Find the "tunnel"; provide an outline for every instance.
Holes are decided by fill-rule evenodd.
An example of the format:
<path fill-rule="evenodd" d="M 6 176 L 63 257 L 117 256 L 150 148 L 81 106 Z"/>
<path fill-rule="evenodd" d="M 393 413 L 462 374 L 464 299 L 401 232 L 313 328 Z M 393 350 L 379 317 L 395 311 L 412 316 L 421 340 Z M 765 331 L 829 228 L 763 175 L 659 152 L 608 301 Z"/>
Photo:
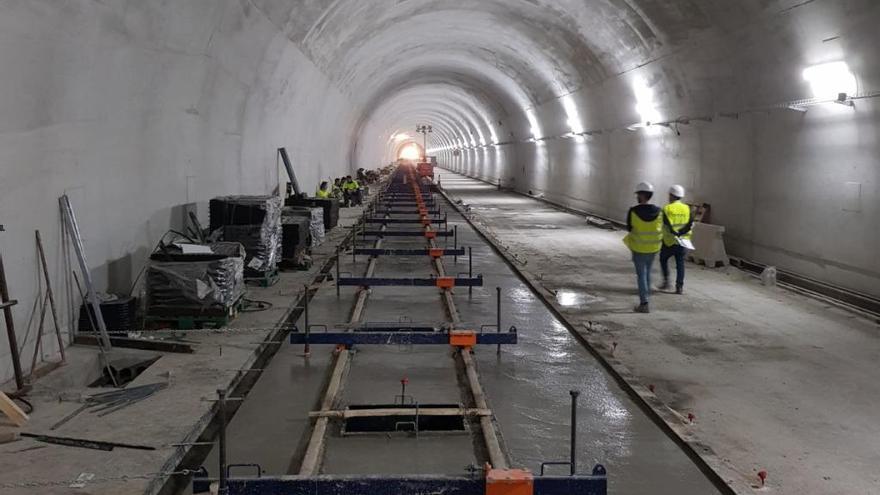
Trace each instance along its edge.
<path fill-rule="evenodd" d="M 404 162 L 432 161 L 442 203 L 469 241 L 494 246 L 478 256 L 518 272 L 523 285 L 506 284 L 550 300 L 543 324 L 567 328 L 589 352 L 579 357 L 601 360 L 621 384 L 641 373 L 641 384 L 620 385 L 633 397 L 681 379 L 672 402 L 708 389 L 688 366 L 714 352 L 740 367 L 740 351 L 786 367 L 801 349 L 831 349 L 825 339 L 799 344 L 798 325 L 845 329 L 864 366 L 879 354 L 864 328 L 875 330 L 880 304 L 880 257 L 877 252 L 880 205 L 880 121 L 879 2 L 868 0 L 4 0 L 0 4 L 0 245 L 6 301 L 18 300 L 4 321 L 10 339 L 0 339 L 0 382 L 22 373 L 15 361 L 54 360 L 72 341 L 86 294 L 71 273 L 84 265 L 96 292 L 138 296 L 152 252 L 169 231 L 183 232 L 193 217 L 207 224 L 209 199 L 235 195 L 283 195 L 290 180 L 278 149 L 285 148 L 302 192 L 312 196 L 323 182 Z M 737 269 L 725 273 L 723 281 L 757 280 L 829 306 L 790 313 L 782 335 L 771 338 L 759 331 L 715 345 L 707 343 L 736 325 L 697 316 L 653 337 L 637 337 L 638 344 L 688 347 L 675 355 L 685 366 L 667 375 L 616 334 L 643 322 L 622 319 L 604 304 L 632 288 L 611 280 L 619 275 L 596 246 L 624 248 L 617 239 L 585 240 L 566 231 L 590 225 L 625 230 L 635 186 L 654 183 L 663 202 L 668 186 L 679 184 L 711 223 L 722 226 L 725 255 Z M 779 452 L 767 447 L 753 464 L 730 467 L 748 481 L 719 488 L 727 472 L 701 457 L 699 446 L 649 412 L 651 420 L 721 492 L 746 493 L 771 457 L 797 456 L 822 444 L 819 440 Z M 756 318 L 797 307 L 780 298 L 772 310 L 725 288 L 706 288 L 707 297 L 741 302 L 735 309 L 717 310 L 727 318 Z M 73 205 L 86 261 L 77 262 L 59 196 Z M 576 325 L 566 322 L 567 308 L 585 303 L 610 312 L 608 319 L 580 314 Z M 862 483 L 837 489 L 880 490 L 860 469 L 843 468 L 828 477 L 852 475 Z M 868 324 L 802 320 L 852 310 Z M 58 339 L 51 335 L 46 281 L 53 286 Z M 821 493 L 812 479 L 777 487 L 786 494 L 808 486 Z M 847 466 L 876 459 L 862 445 Z M 824 355 L 800 364 L 814 371 L 829 366 Z M 585 329 L 610 335 L 601 345 L 579 334 Z M 557 238 L 544 244 L 517 244 L 516 238 Z M 630 369 L 616 370 L 618 342 Z M 333 303 L 319 299 L 317 312 L 331 316 Z M 860 417 L 855 423 L 876 434 L 876 422 Z M 632 412 L 658 405 L 636 397 Z M 594 270 L 605 275 L 573 277 L 579 269 Z M 731 405 L 720 400 L 705 405 L 713 411 Z M 786 463 L 782 470 L 793 480 L 799 471 Z M 754 424 L 738 416 L 737 432 Z M 687 423 L 687 412 L 676 412 L 672 420 Z M 844 393 L 832 381 L 818 386 Z M 801 468 L 819 470 L 815 457 Z M 867 400 L 850 390 L 855 404 Z M 759 327 L 775 327 L 770 316 Z"/>

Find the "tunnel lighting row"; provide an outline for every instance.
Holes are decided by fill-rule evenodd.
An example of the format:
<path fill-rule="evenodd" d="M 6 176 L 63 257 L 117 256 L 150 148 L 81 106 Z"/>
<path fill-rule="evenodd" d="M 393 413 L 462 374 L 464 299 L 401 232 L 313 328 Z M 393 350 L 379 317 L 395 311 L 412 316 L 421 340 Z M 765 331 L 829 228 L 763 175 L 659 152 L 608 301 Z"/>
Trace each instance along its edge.
<path fill-rule="evenodd" d="M 580 142 L 586 141 L 586 137 L 622 130 L 635 131 L 644 129 L 650 132 L 658 132 L 664 128 L 671 128 L 697 121 L 710 122 L 717 118 L 739 118 L 740 115 L 775 110 L 790 110 L 806 112 L 808 107 L 817 105 L 833 103 L 853 107 L 855 100 L 879 97 L 880 92 L 873 92 L 857 95 L 858 87 L 856 76 L 851 72 L 846 62 L 838 61 L 811 66 L 803 70 L 802 77 L 811 87 L 813 98 L 791 101 L 759 107 L 753 107 L 735 111 L 719 112 L 713 115 L 690 117 L 684 116 L 671 120 L 663 120 L 656 105 L 654 91 L 643 77 L 636 77 L 633 82 L 633 91 L 636 101 L 635 109 L 642 121 L 630 125 L 612 128 L 585 130 L 582 124 L 576 104 L 570 95 L 563 96 L 561 100 L 570 132 L 554 136 L 543 136 L 534 108 L 525 111 L 530 128 L 530 138 L 524 140 L 500 142 L 493 136 L 491 143 L 486 143 L 482 136 L 479 145 L 472 139 L 469 147 L 460 141 L 457 145 L 447 145 L 428 149 L 426 153 L 469 150 L 520 143 L 537 142 L 560 139 L 575 139 Z"/>

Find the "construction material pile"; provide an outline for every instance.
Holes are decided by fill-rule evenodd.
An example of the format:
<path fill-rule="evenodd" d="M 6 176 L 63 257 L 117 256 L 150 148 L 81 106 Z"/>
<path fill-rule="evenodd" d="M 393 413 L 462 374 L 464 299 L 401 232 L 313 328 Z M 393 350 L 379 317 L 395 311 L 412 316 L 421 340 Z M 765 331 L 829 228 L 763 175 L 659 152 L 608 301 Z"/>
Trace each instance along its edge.
<path fill-rule="evenodd" d="M 170 314 L 182 314 L 202 310 L 209 307 L 229 308 L 238 303 L 245 293 L 244 277 L 243 273 L 245 252 L 241 244 L 237 243 L 220 242 L 205 246 L 189 245 L 170 245 L 151 255 L 146 274 L 147 314 L 153 314 L 170 311 Z"/>
<path fill-rule="evenodd" d="M 282 225 L 281 220 L 282 200 L 276 196 L 225 196 L 212 199 L 209 206 L 211 236 L 224 241 L 241 243 L 244 247 L 247 255 L 245 261 L 245 277 L 261 277 L 276 271 L 281 255 Z"/>

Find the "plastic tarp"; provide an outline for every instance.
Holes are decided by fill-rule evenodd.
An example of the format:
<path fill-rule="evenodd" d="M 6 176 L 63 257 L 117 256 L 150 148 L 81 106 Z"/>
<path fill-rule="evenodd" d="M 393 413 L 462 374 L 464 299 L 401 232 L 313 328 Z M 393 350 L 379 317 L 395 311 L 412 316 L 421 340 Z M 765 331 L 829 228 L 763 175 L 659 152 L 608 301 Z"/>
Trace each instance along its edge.
<path fill-rule="evenodd" d="M 146 273 L 147 307 L 151 309 L 159 308 L 180 307 L 232 306 L 246 292 L 243 273 L 245 254 L 244 247 L 240 243 L 221 242 L 210 244 L 211 254 L 201 253 L 183 254 L 182 250 L 171 250 L 155 253 L 151 256 Z"/>

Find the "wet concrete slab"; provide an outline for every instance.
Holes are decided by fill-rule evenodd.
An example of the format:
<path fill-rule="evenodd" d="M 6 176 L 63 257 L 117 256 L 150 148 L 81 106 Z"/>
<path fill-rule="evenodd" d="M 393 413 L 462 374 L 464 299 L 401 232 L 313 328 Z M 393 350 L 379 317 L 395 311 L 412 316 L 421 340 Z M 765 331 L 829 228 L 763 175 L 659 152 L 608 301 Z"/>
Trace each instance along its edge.
<path fill-rule="evenodd" d="M 688 263 L 685 297 L 655 291 L 651 315 L 633 315 L 632 308 L 637 299 L 631 264 L 621 243 L 622 233 L 589 227 L 581 216 L 560 211 L 540 202 L 471 179 L 442 172 L 443 183 L 449 193 L 470 207 L 472 217 L 484 230 L 525 264 L 518 265 L 523 273 L 579 333 L 604 356 L 641 395 L 666 416 L 699 452 L 712 458 L 722 476 L 746 494 L 758 483 L 757 471 L 768 470 L 768 489 L 787 493 L 874 493 L 880 486 L 874 467 L 880 461 L 873 438 L 877 438 L 876 401 L 880 391 L 871 371 L 880 353 L 876 324 L 830 305 L 776 288 L 762 287 L 757 280 L 736 270 L 711 270 Z M 595 414 L 608 416 L 606 428 L 624 449 L 641 452 L 643 444 L 630 443 L 632 429 L 613 425 L 632 421 L 638 414 L 615 420 L 614 407 L 597 407 Z M 654 471 L 681 478 L 674 457 L 654 456 Z M 626 470 L 640 464 L 640 454 L 619 457 Z M 481 365 L 481 373 L 489 391 L 493 374 Z M 493 404 L 500 421 L 505 421 L 504 405 Z M 550 223 L 562 227 L 549 234 L 540 226 Z M 549 340 L 540 346 L 565 354 Z M 693 424 L 686 420 L 688 412 L 696 415 Z M 568 380 L 566 371 L 552 375 Z M 532 358 L 550 356 L 539 350 Z M 609 468 L 613 484 L 615 469 Z"/>
<path fill-rule="evenodd" d="M 470 298 L 467 288 L 456 288 L 454 297 L 465 327 L 479 329 L 482 325 L 495 323 L 495 286 L 503 288 L 502 327 L 517 326 L 521 343 L 507 347 L 497 356 L 494 347 L 476 348 L 475 354 L 484 388 L 513 466 L 538 471 L 541 461 L 566 460 L 569 446 L 569 389 L 581 390 L 578 449 L 581 473 L 587 472 L 598 462 L 609 469 L 610 493 L 710 494 L 716 490 L 682 451 L 641 412 L 615 382 L 474 231 L 450 208 L 450 221 L 459 224 L 459 244 L 474 248 L 474 272 L 485 276 L 485 286 L 476 288 Z M 409 378 L 408 393 L 421 403 L 458 403 L 467 401 L 449 347 L 360 346 L 354 354 L 337 408 L 352 404 L 389 403 L 400 391 L 400 378 Z M 474 430 L 465 435 L 421 436 L 392 435 L 342 436 L 337 423 L 328 433 L 322 473 L 351 474 L 386 473 L 463 474 L 467 465 L 482 462 Z M 236 440 L 251 445 L 233 445 L 237 462 L 248 462 L 240 455 L 261 448 L 280 458 L 265 464 L 282 467 L 285 459 L 295 459 L 290 469 L 269 474 L 296 472 L 296 450 L 304 440 L 277 435 L 277 422 L 301 425 L 303 406 L 286 404 L 297 397 L 312 408 L 319 399 L 314 395 L 323 385 L 327 373 L 303 376 L 297 353 L 286 349 L 269 365 L 285 371 L 271 371 L 266 375 L 280 379 L 276 386 L 255 388 L 247 401 L 255 404 L 245 419 L 244 407 L 229 428 L 235 431 L 239 422 L 264 425 L 264 432 L 235 433 Z M 371 322 L 406 321 L 435 323 L 447 321 L 438 290 L 431 287 L 376 287 L 371 290 L 364 319 Z M 324 286 L 310 304 L 310 322 L 327 324 L 347 322 L 355 288 L 342 287 L 342 299 L 337 299 L 333 286 Z M 432 273 L 428 257 L 383 257 L 378 260 L 376 276 L 397 277 L 422 277 Z M 344 255 L 340 271 L 362 275 L 368 258 L 359 256 L 357 265 Z M 449 274 L 467 273 L 467 258 L 443 259 Z M 387 238 L 382 247 L 422 247 L 424 240 Z M 285 420 L 274 415 L 274 424 L 263 420 L 259 411 L 280 406 L 290 414 Z M 312 362 L 326 358 L 330 351 L 313 349 Z M 280 398 L 279 393 L 293 389 L 298 392 Z"/>

